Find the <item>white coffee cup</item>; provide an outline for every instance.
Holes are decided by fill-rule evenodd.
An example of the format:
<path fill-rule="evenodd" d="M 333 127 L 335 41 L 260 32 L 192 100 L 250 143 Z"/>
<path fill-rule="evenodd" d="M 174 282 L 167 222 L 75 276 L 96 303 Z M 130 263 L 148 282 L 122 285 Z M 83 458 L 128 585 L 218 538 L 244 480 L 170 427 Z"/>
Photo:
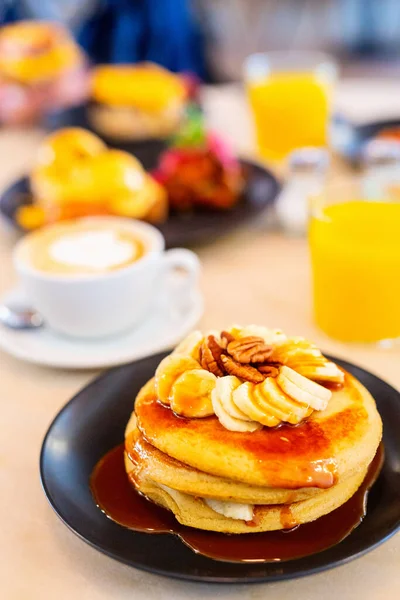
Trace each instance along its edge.
<path fill-rule="evenodd" d="M 165 251 L 165 242 L 161 233 L 154 227 L 144 222 L 115 217 L 92 217 L 79 220 L 79 223 L 87 223 L 89 228 L 93 223 L 109 224 L 111 228 L 120 225 L 137 235 L 144 244 L 145 252 L 139 259 L 120 268 L 99 273 L 65 275 L 55 274 L 39 270 L 25 258 L 29 252 L 30 238 L 29 234 L 17 243 L 13 256 L 14 265 L 19 276 L 25 294 L 32 305 L 43 317 L 47 325 L 55 331 L 70 336 L 84 338 L 96 338 L 120 333 L 137 325 L 151 312 L 165 291 L 166 278 L 170 272 L 178 269 L 186 274 L 178 295 L 187 294 L 198 282 L 200 264 L 196 255 L 188 250 L 179 248 Z"/>

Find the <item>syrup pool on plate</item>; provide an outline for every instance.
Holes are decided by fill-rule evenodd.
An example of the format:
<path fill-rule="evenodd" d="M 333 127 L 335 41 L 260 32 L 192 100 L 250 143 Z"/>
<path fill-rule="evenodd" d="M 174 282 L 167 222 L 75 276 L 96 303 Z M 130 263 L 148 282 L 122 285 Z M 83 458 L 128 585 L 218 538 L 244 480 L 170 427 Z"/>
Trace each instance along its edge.
<path fill-rule="evenodd" d="M 290 507 L 282 505 L 281 520 L 284 530 L 262 533 L 230 535 L 191 528 L 179 524 L 171 512 L 152 503 L 135 491 L 128 479 L 124 466 L 124 443 L 107 453 L 96 465 L 91 476 L 90 485 L 94 500 L 99 508 L 105 515 L 119 524 L 135 531 L 153 534 L 167 533 L 176 535 L 195 552 L 217 560 L 235 562 L 276 562 L 294 559 L 310 555 L 324 550 L 338 543 L 350 534 L 362 521 L 366 513 L 366 503 L 368 493 L 378 476 L 383 463 L 383 447 L 381 443 L 362 484 L 355 494 L 344 504 L 332 512 L 312 522 L 293 528 L 294 523 L 291 517 Z"/>

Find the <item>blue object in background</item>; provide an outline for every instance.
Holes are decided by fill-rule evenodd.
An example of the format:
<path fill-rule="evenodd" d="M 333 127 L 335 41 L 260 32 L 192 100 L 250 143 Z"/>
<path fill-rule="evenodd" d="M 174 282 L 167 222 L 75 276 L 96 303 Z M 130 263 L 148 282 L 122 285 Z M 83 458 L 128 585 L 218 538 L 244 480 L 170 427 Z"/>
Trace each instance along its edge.
<path fill-rule="evenodd" d="M 191 0 L 3 0 L 4 4 L 0 16 L 1 23 L 30 18 L 50 19 L 61 21 L 71 29 L 78 41 L 95 63 L 128 63 L 148 60 L 156 62 L 173 71 L 192 71 L 204 80 L 208 78 L 204 55 L 203 35 L 193 13 Z"/>

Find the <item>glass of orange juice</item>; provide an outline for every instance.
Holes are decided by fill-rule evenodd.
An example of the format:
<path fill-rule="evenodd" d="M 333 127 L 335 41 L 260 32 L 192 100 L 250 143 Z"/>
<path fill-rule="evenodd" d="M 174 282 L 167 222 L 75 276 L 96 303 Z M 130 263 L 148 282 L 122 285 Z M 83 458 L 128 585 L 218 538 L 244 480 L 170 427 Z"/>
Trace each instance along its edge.
<path fill-rule="evenodd" d="M 244 75 L 254 122 L 257 141 L 260 155 L 268 160 L 279 161 L 283 159 L 292 151 L 300 147 L 309 146 L 323 147 L 327 145 L 333 87 L 337 77 L 337 67 L 333 60 L 323 53 L 311 52 L 273 52 L 264 54 L 254 54 L 247 58 L 244 67 Z"/>
<path fill-rule="evenodd" d="M 347 183 L 332 185 L 318 196 L 311 199 L 311 217 L 309 227 L 309 240 L 312 264 L 314 312 L 316 321 L 320 328 L 330 336 L 343 341 L 370 342 L 400 341 L 400 201 L 388 193 L 383 198 L 371 199 L 365 197 L 362 182 L 352 181 Z"/>

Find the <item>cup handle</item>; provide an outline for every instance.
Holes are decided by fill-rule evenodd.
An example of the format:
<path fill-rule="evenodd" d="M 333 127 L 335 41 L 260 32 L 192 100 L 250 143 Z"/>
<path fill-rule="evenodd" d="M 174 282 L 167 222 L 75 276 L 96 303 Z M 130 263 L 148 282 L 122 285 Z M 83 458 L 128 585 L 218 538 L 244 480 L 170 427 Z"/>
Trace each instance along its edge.
<path fill-rule="evenodd" d="M 196 254 L 188 249 L 178 248 L 167 250 L 164 254 L 164 263 L 166 272 L 166 276 L 170 279 L 171 293 L 178 309 L 185 310 L 192 298 L 192 294 L 196 289 L 199 279 L 201 264 Z"/>

